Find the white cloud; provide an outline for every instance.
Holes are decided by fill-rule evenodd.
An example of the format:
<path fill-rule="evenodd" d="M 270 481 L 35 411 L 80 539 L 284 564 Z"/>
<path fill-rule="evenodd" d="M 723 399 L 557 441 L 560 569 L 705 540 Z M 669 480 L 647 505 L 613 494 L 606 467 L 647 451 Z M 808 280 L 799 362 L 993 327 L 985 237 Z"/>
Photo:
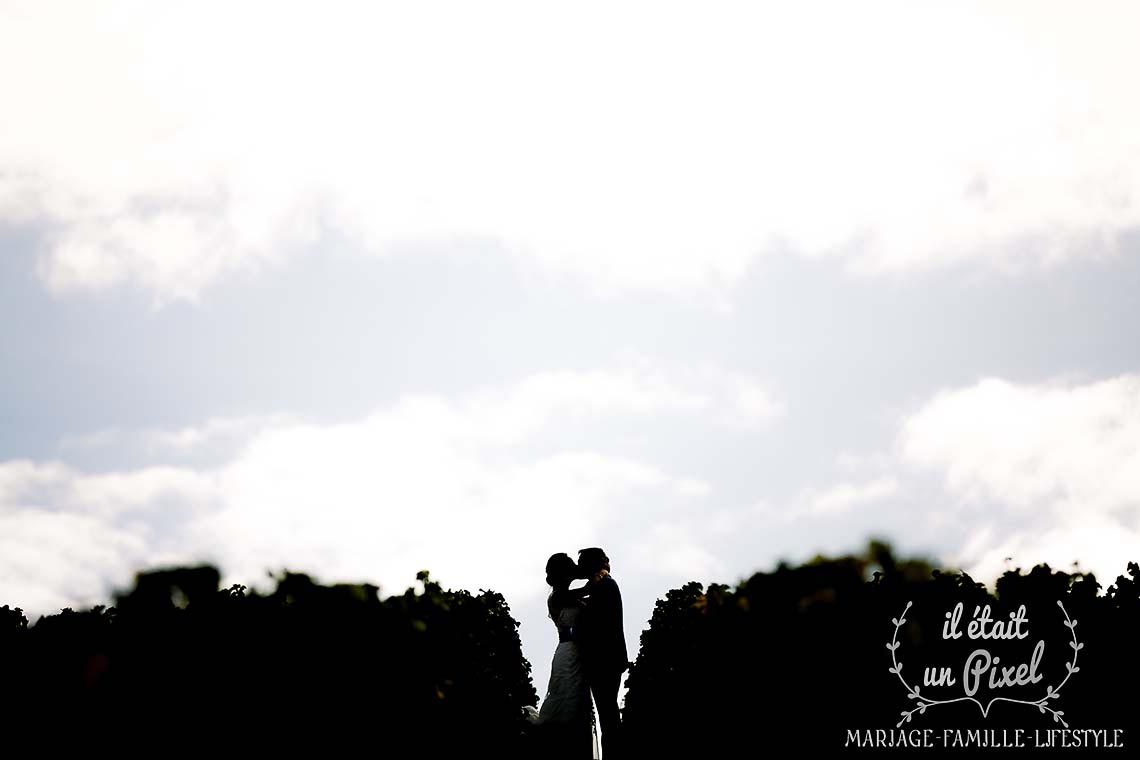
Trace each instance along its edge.
<path fill-rule="evenodd" d="M 145 433 L 145 439 L 152 449 L 182 451 L 198 449 L 207 446 L 214 446 L 221 440 L 237 438 L 246 438 L 251 432 L 272 424 L 284 424 L 294 419 L 289 415 L 278 414 L 265 416 L 251 415 L 232 417 L 217 417 L 211 418 L 201 425 L 189 426 L 173 431 L 152 430 Z"/>
<path fill-rule="evenodd" d="M 1120 575 L 1126 574 L 1127 563 L 1140 561 L 1140 532 L 1122 528 L 1117 520 L 1092 513 L 1073 520 L 1061 521 L 1032 530 L 995 536 L 993 531 L 982 531 L 962 550 L 948 554 L 948 560 L 967 568 L 977 578 L 994 579 L 1007 569 L 1020 568 L 1024 571 L 1043 562 L 1054 568 L 1066 571 L 1093 571 L 1105 589 Z"/>
<path fill-rule="evenodd" d="M 643 423 L 702 421 L 712 425 L 737 424 L 737 398 L 729 389 L 749 384 L 745 376 L 711 371 L 667 373 L 642 360 L 634 369 L 536 373 L 506 387 L 477 390 L 451 399 L 427 394 L 404 395 L 363 418 L 337 423 L 309 421 L 290 415 L 214 419 L 171 432 L 115 430 L 73 440 L 93 446 L 148 442 L 155 460 L 180 461 L 187 452 L 222 447 L 207 466 L 166 464 L 94 474 L 57 461 L 14 460 L 0 463 L 0 602 L 23 606 L 33 616 L 66 606 L 81 607 L 108 602 L 111 588 L 128 588 L 135 570 L 210 560 L 224 570 L 223 582 L 265 587 L 267 570 L 309 571 L 324 582 L 368 580 L 395 594 L 412 584 L 416 570 L 427 569 L 445 585 L 471 589 L 492 588 L 506 595 L 523 627 L 524 652 L 547 652 L 553 644 L 544 606 L 543 564 L 550 553 L 603 544 L 619 568 L 638 568 L 638 579 L 718 577 L 724 564 L 702 538 L 699 518 L 713 488 L 695 473 L 670 473 L 643 454 L 608 446 L 608 431 Z M 627 587 L 627 625 L 652 610 L 653 590 L 635 583 Z M 590 449 L 565 439 L 566 430 L 583 426 Z M 545 654 L 535 662 L 537 682 L 546 682 Z"/>
<path fill-rule="evenodd" d="M 624 566 L 637 569 L 642 576 L 655 575 L 667 577 L 673 580 L 683 578 L 687 580 L 701 579 L 705 582 L 711 582 L 724 577 L 728 566 L 714 553 L 715 547 L 709 546 L 700 533 L 685 524 L 661 523 L 647 527 L 644 535 L 639 537 L 624 557 Z"/>
<path fill-rule="evenodd" d="M 714 366 L 703 366 L 693 370 L 693 376 L 701 378 L 700 382 L 719 389 L 718 393 L 724 401 L 724 408 L 720 415 L 720 422 L 746 428 L 765 425 L 774 420 L 783 416 L 787 411 L 784 403 L 777 399 L 771 390 L 751 377 L 737 373 L 729 372 Z"/>
<path fill-rule="evenodd" d="M 260 434 L 222 476 L 227 508 L 196 526 L 200 546 L 214 536 L 226 538 L 219 561 L 237 577 L 256 577 L 265 566 L 316 567 L 324 577 L 377 579 L 391 589 L 421 566 L 446 579 L 470 579 L 470 583 L 513 593 L 536 591 L 536 575 L 526 573 L 546 557 L 528 556 L 528 547 L 563 547 L 586 543 L 607 521 L 607 511 L 641 491 L 684 498 L 685 484 L 644 463 L 590 452 L 568 451 L 535 457 L 503 456 L 492 439 L 475 443 L 434 424 L 424 405 L 411 402 L 356 423 L 330 428 L 288 428 Z"/>
<path fill-rule="evenodd" d="M 555 415 L 567 421 L 614 412 L 642 415 L 676 412 L 690 413 L 710 408 L 713 403 L 705 388 L 696 389 L 679 386 L 659 371 L 643 365 L 637 368 L 613 371 L 550 371 L 533 374 L 509 389 L 480 392 L 472 399 L 463 418 L 453 422 L 463 426 L 462 435 L 480 438 L 491 436 L 505 442 L 524 438 Z"/>
<path fill-rule="evenodd" d="M 33 622 L 38 614 L 50 613 L 67 606 L 75 607 L 108 602 L 108 586 L 125 587 L 140 563 L 148 557 L 145 539 L 133 531 L 116 527 L 94 516 L 16 507 L 0 502 L 0 603 L 22 608 Z"/>
<path fill-rule="evenodd" d="M 793 511 L 792 515 L 832 516 L 846 512 L 855 507 L 880 501 L 895 494 L 898 489 L 898 482 L 893 477 L 882 477 L 862 483 L 840 483 L 823 490 L 807 489 L 799 497 L 800 507 Z"/>
<path fill-rule="evenodd" d="M 144 439 L 162 442 L 171 456 L 202 443 L 243 436 L 235 454 L 216 467 L 158 466 L 89 475 L 63 463 L 16 460 L 0 463 L 0 516 L 20 551 L 0 555 L 0 594 L 25 605 L 89 604 L 105 599 L 105 586 L 125 584 L 131 571 L 148 565 L 205 560 L 217 562 L 232 583 L 261 584 L 265 570 L 304 569 L 326 580 L 369 579 L 395 592 L 426 567 L 447 583 L 500 590 L 520 600 L 542 592 L 540 568 L 548 553 L 602 542 L 621 551 L 620 541 L 631 542 L 625 556 L 635 553 L 636 536 L 617 539 L 608 531 L 625 521 L 632 504 L 671 519 L 710 493 L 710 485 L 690 474 L 669 474 L 653 463 L 606 451 L 582 449 L 559 441 L 568 424 L 589 423 L 596 432 L 590 440 L 604 441 L 606 426 L 615 419 L 661 419 L 668 415 L 710 415 L 712 420 L 732 420 L 736 402 L 718 381 L 747 382 L 727 372 L 703 386 L 691 382 L 711 374 L 685 376 L 684 383 L 644 364 L 635 370 L 536 373 L 506 388 L 478 390 L 453 400 L 429 395 L 407 395 L 361 419 L 338 423 L 316 423 L 285 415 L 214 420 L 167 435 L 145 430 Z M 678 536 L 660 534 L 654 546 L 671 546 L 674 563 L 711 567 L 707 551 L 678 543 Z M 73 547 L 92 536 L 101 545 L 87 552 Z"/>
<path fill-rule="evenodd" d="M 50 612 L 65 606 L 75 607 L 109 602 L 108 589 L 126 587 L 135 571 L 143 565 L 168 560 L 191 560 L 192 553 L 176 549 L 177 536 L 157 530 L 165 518 L 186 521 L 202 510 L 215 508 L 219 499 L 210 474 L 169 467 L 152 467 L 129 472 L 87 475 L 58 462 L 39 463 L 28 460 L 0 461 L 0 595 L 3 603 L 19 606 L 34 614 Z"/>
<path fill-rule="evenodd" d="M 1140 560 L 1140 376 L 1129 374 L 1085 384 L 1059 381 L 1021 385 L 990 377 L 968 387 L 941 391 L 904 422 L 895 447 L 900 462 L 942 474 L 946 499 L 969 527 L 970 538 L 953 558 L 981 576 L 990 578 L 1005 568 L 1007 556 L 1017 566 L 1028 567 L 1043 561 L 1067 569 L 1075 559 L 1108 582 L 1124 571 L 1126 562 Z"/>
<path fill-rule="evenodd" d="M 994 378 L 983 379 L 971 387 L 940 392 L 905 422 L 899 441 L 900 454 L 911 463 L 943 468 L 947 489 L 966 500 L 996 500 L 1018 509 L 1038 511 L 1047 504 L 1069 509 L 1103 513 L 1140 508 L 1140 376 L 1124 375 L 1083 385 L 1019 385 Z"/>
<path fill-rule="evenodd" d="M 294 414 L 280 414 L 213 417 L 200 424 L 185 426 L 176 430 L 150 429 L 133 430 L 114 427 L 89 432 L 65 434 L 58 442 L 57 449 L 63 454 L 111 448 L 137 450 L 149 456 L 163 456 L 168 457 L 205 451 L 216 452 L 232 445 L 244 442 L 252 434 L 268 426 L 300 421 Z"/>
<path fill-rule="evenodd" d="M 191 509 L 197 504 L 207 505 L 216 500 L 216 485 L 208 474 L 198 473 L 188 469 L 165 466 L 147 467 L 131 471 L 99 474 L 85 474 L 58 462 L 36 462 L 29 460 L 10 460 L 0 463 L 0 508 L 28 508 L 71 513 L 111 519 L 141 511 L 155 511 L 161 506 L 170 508 L 172 499 Z"/>
<path fill-rule="evenodd" d="M 52 226 L 39 274 L 55 292 L 129 285 L 151 293 L 156 303 L 196 297 L 219 278 L 273 265 L 331 230 L 373 253 L 412 240 L 489 235 L 559 271 L 575 273 L 603 292 L 637 287 L 687 294 L 730 285 L 773 240 L 809 256 L 845 251 L 855 272 L 900 272 L 972 261 L 1008 270 L 1115 252 L 1119 233 L 1140 224 L 1140 105 L 1130 98 L 1137 6 L 1117 3 L 1092 14 L 1068 6 L 963 4 L 937 9 L 896 2 L 848 6 L 716 4 L 697 13 L 656 3 L 579 4 L 571 14 L 524 2 L 383 4 L 173 3 L 82 4 L 39 2 L 0 9 L 0 85 L 7 117 L 0 143 L 0 220 Z"/>

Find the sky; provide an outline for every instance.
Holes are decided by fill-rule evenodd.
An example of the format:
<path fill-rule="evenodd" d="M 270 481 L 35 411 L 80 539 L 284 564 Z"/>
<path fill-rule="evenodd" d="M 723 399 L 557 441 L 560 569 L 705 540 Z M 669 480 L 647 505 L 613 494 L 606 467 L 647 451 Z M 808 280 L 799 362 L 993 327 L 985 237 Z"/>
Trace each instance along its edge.
<path fill-rule="evenodd" d="M 631 656 L 658 597 L 688 581 L 733 583 L 780 561 L 859 550 L 872 535 L 988 581 L 1006 569 L 1043 563 L 1095 572 L 1106 587 L 1140 552 L 1140 101 L 1133 97 L 1135 4 L 963 3 L 574 3 L 65 3 L 0 1 L 0 600 L 36 615 L 109 601 L 139 570 L 191 562 L 216 562 L 226 582 L 262 588 L 284 567 L 327 581 L 368 581 L 400 594 L 424 568 L 445 586 L 505 594 L 542 694 L 557 636 L 545 613 L 544 564 L 551 553 L 603 546 L 622 590 Z"/>

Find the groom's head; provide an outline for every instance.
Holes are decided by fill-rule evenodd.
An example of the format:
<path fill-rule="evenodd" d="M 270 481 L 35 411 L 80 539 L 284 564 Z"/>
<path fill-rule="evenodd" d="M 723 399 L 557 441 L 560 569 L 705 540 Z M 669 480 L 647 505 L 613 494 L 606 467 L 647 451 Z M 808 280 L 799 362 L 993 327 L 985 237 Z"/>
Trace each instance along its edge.
<path fill-rule="evenodd" d="M 601 548 L 594 547 L 580 550 L 578 561 L 578 566 L 584 577 L 589 578 L 601 570 L 609 570 L 609 559 Z"/>

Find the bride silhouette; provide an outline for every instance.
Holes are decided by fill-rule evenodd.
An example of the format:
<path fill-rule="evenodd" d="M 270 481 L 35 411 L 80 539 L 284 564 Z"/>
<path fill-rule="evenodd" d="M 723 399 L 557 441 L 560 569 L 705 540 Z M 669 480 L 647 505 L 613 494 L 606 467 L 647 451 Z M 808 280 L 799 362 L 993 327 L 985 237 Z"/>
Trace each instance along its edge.
<path fill-rule="evenodd" d="M 580 647 L 576 634 L 584 604 L 582 589 L 573 590 L 569 588 L 572 581 L 581 577 L 577 563 L 565 553 L 551 555 L 546 566 L 546 579 L 552 590 L 548 599 L 549 615 L 558 630 L 559 641 L 553 657 L 548 690 L 537 713 L 532 710 L 530 719 L 536 726 L 544 757 L 566 760 L 590 760 L 598 755 L 590 689 L 583 670 Z"/>

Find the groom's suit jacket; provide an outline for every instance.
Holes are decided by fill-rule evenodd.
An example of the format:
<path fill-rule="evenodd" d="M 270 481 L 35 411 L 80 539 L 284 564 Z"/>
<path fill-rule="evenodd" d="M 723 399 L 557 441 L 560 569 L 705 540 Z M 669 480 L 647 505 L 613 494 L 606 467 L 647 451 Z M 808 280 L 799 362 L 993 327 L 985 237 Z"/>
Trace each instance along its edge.
<path fill-rule="evenodd" d="M 611 576 L 606 575 L 596 583 L 590 591 L 583 614 L 581 642 L 583 665 L 588 672 L 624 671 L 628 666 L 628 658 L 624 632 L 621 594 L 617 584 Z"/>

